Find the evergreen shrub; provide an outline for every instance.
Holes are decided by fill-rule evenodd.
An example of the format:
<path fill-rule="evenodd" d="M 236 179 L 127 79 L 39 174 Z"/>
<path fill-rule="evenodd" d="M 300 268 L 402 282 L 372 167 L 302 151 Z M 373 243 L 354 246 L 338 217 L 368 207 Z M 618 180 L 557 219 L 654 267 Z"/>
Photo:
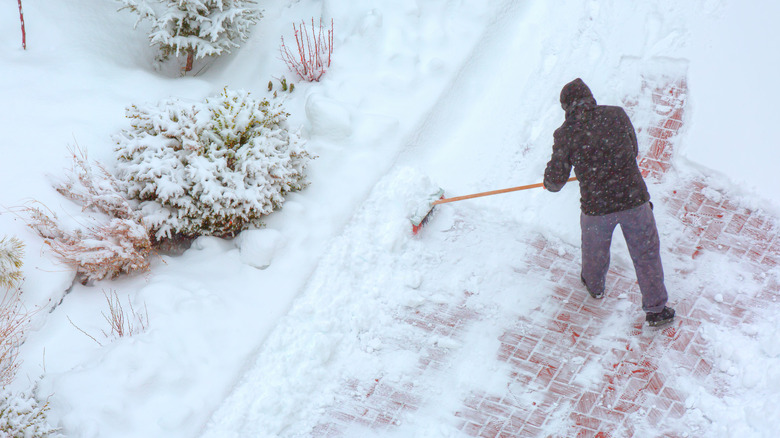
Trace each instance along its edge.
<path fill-rule="evenodd" d="M 157 241 L 204 235 L 229 237 L 251 226 L 261 226 L 261 218 L 282 206 L 286 193 L 303 189 L 307 185 L 305 169 L 312 156 L 304 149 L 304 142 L 298 132 L 291 132 L 287 122 L 288 115 L 280 104 L 253 98 L 248 92 L 225 89 L 218 95 L 208 98 L 202 103 L 186 104 L 176 99 L 170 99 L 151 107 L 131 106 L 126 114 L 133 124 L 117 136 L 117 177 L 123 182 L 128 198 L 139 202 L 141 216 Z"/>
<path fill-rule="evenodd" d="M 49 438 L 62 437 L 57 428 L 52 427 L 48 422 L 47 415 L 49 408 L 48 402 L 40 402 L 35 396 L 35 388 L 14 394 L 6 389 L 0 390 L 0 437 L 17 438 Z"/>
<path fill-rule="evenodd" d="M 151 23 L 149 37 L 151 44 L 159 48 L 161 61 L 172 55 L 178 56 L 183 53 L 187 56 L 185 71 L 191 71 L 195 59 L 228 53 L 248 38 L 249 30 L 263 16 L 253 0 L 119 0 L 125 5 L 120 9 L 127 9 L 139 15 L 138 21 L 147 21 Z"/>
<path fill-rule="evenodd" d="M 11 289 L 19 286 L 22 280 L 22 273 L 21 268 L 23 263 L 24 245 L 21 240 L 12 235 L 12 237 L 4 236 L 0 241 L 0 288 Z"/>

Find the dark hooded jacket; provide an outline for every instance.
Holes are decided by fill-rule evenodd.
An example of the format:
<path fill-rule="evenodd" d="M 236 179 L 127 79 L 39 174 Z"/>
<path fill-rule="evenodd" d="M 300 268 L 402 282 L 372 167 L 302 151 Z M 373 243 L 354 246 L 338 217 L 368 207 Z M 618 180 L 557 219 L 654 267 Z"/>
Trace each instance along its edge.
<path fill-rule="evenodd" d="M 598 105 L 587 85 L 579 78 L 564 86 L 559 99 L 566 114 L 565 122 L 554 132 L 553 153 L 544 173 L 544 185 L 547 190 L 558 192 L 569 178 L 572 167 L 579 182 L 581 199 L 581 211 L 587 215 L 603 215 L 636 207 L 649 201 L 650 197 L 637 163 L 638 148 L 635 130 L 628 116 L 622 108 L 615 106 Z"/>

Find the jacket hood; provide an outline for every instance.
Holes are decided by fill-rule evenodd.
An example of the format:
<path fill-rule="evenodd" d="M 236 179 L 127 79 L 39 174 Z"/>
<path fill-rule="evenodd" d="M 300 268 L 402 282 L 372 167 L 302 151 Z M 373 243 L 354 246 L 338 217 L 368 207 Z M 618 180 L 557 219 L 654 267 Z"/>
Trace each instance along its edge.
<path fill-rule="evenodd" d="M 596 105 L 596 101 L 589 88 L 582 79 L 577 78 L 564 86 L 561 92 L 560 97 L 561 106 L 568 114 L 570 109 L 582 105 Z"/>

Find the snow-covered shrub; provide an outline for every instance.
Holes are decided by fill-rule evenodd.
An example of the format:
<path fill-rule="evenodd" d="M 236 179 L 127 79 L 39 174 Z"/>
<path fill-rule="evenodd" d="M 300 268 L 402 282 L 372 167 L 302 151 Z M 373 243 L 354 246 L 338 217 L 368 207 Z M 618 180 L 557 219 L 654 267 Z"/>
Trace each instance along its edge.
<path fill-rule="evenodd" d="M 229 52 L 247 39 L 249 30 L 263 15 L 256 7 L 256 2 L 252 0 L 121 0 L 125 6 L 120 9 L 127 9 L 140 15 L 138 21 L 148 20 L 152 26 L 149 36 L 152 45 L 159 47 L 163 60 L 172 55 L 179 56 L 183 51 L 187 56 L 186 72 L 192 69 L 193 59 L 214 56 Z"/>
<path fill-rule="evenodd" d="M 260 218 L 281 206 L 287 192 L 300 190 L 307 185 L 304 172 L 311 156 L 304 148 L 304 142 L 298 133 L 289 131 L 286 114 L 280 103 L 272 104 L 267 100 L 255 100 L 248 92 L 225 90 L 202 103 L 186 105 L 175 99 L 164 101 L 155 107 L 141 108 L 135 106 L 128 108 L 127 115 L 133 122 L 131 127 L 117 136 L 118 152 L 117 177 L 124 182 L 128 198 L 140 201 L 140 210 L 145 223 L 154 233 L 157 240 L 204 235 L 232 236 L 251 225 L 261 225 Z"/>
<path fill-rule="evenodd" d="M 24 245 L 18 238 L 4 236 L 0 241 L 0 288 L 11 289 L 18 286 L 22 279 L 22 273 L 21 269 L 23 261 Z"/>
<path fill-rule="evenodd" d="M 0 294 L 0 388 L 12 382 L 19 364 L 17 353 L 23 338 L 28 315 L 22 309 L 18 288 L 22 280 L 22 274 L 21 270 L 23 253 L 23 243 L 15 237 L 4 237 L 0 242 L 0 289 L 4 289 Z"/>
<path fill-rule="evenodd" d="M 41 403 L 34 395 L 36 389 L 32 388 L 24 392 L 14 393 L 4 389 L 0 391 L 0 437 L 6 438 L 61 437 L 57 429 L 48 424 L 47 413 L 49 409 L 48 402 Z"/>
<path fill-rule="evenodd" d="M 0 297 L 0 388 L 12 383 L 19 365 L 18 352 L 18 347 L 22 344 L 29 319 L 28 313 L 24 311 L 18 290 L 7 289 Z"/>
<path fill-rule="evenodd" d="M 74 164 L 66 181 L 56 187 L 58 192 L 82 205 L 84 210 L 94 214 L 86 219 L 94 224 L 80 229 L 70 230 L 61 225 L 55 213 L 36 206 L 29 206 L 26 210 L 30 220 L 30 226 L 44 238 L 45 242 L 65 263 L 74 267 L 78 273 L 84 277 L 84 282 L 116 277 L 120 274 L 146 270 L 149 266 L 148 260 L 151 250 L 151 238 L 140 217 L 120 191 L 118 182 L 103 166 L 97 165 L 97 173 L 83 152 L 73 154 Z"/>
<path fill-rule="evenodd" d="M 23 251 L 23 245 L 21 241 L 14 237 L 9 238 L 5 237 L 0 240 L 0 289 L 4 289 L 0 294 L 0 388 L 3 388 L 13 382 L 19 365 L 18 348 L 22 344 L 30 315 L 23 308 L 18 287 L 22 280 L 21 270 Z M 5 411 L 2 400 L 0 400 L 0 437 L 9 436 L 26 436 L 24 435 L 6 435 L 8 431 L 5 427 L 9 420 L 5 420 Z"/>
<path fill-rule="evenodd" d="M 293 25 L 297 54 L 287 47 L 282 36 L 280 50 L 282 59 L 292 71 L 305 81 L 318 81 L 330 66 L 333 49 L 333 23 L 331 19 L 331 28 L 326 32 L 320 19 L 318 30 L 316 29 L 313 17 L 311 23 L 311 32 L 307 29 L 303 21 L 299 27 Z"/>

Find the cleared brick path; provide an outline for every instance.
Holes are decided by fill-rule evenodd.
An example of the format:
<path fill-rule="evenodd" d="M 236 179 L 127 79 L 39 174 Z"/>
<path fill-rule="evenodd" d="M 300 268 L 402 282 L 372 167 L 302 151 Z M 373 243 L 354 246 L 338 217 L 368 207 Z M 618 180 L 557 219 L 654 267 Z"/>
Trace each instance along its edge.
<path fill-rule="evenodd" d="M 613 266 L 608 275 L 607 300 L 590 300 L 579 281 L 579 249 L 562 250 L 539 235 L 530 242 L 533 251 L 521 273 L 537 273 L 555 283 L 552 293 L 533 315 L 518 315 L 515 324 L 505 329 L 494 357 L 512 368 L 505 392 L 472 392 L 454 414 L 463 437 L 533 437 L 560 436 L 583 437 L 678 436 L 686 410 L 685 395 L 669 383 L 670 376 L 684 374 L 709 384 L 713 366 L 702 353 L 708 345 L 698 331 L 703 322 L 716 321 L 730 326 L 750 322 L 758 310 L 776 306 L 780 285 L 771 282 L 753 297 L 721 291 L 715 301 L 698 293 L 671 297 L 678 316 L 674 323 L 661 329 L 648 329 L 638 308 L 640 297 L 633 270 Z M 666 253 L 683 260 L 692 260 L 710 251 L 744 265 L 748 275 L 758 276 L 780 263 L 777 219 L 744 207 L 695 177 L 679 181 L 669 193 L 655 194 L 659 198 L 656 214 L 669 215 L 683 229 L 669 241 L 662 240 Z M 419 409 L 424 397 L 419 389 L 401 386 L 378 378 L 368 382 L 350 382 L 348 386 L 362 395 L 353 403 L 333 409 L 328 420 L 315 429 L 312 436 L 342 436 L 347 427 L 358 425 L 378 431 L 398 426 L 404 414 Z M 687 85 L 684 77 L 671 80 L 645 80 L 645 94 L 653 99 L 654 126 L 640 128 L 643 153 L 639 160 L 641 170 L 651 183 L 670 176 L 674 142 L 684 125 Z M 415 327 L 442 336 L 455 336 L 463 326 L 480 320 L 479 312 L 457 303 L 428 305 L 398 318 Z M 423 348 L 418 362 L 420 376 L 448 365 L 448 350 L 433 345 Z M 605 322 L 616 314 L 636 316 L 625 330 L 605 330 Z M 686 272 L 670 272 L 666 274 L 684 276 Z"/>

